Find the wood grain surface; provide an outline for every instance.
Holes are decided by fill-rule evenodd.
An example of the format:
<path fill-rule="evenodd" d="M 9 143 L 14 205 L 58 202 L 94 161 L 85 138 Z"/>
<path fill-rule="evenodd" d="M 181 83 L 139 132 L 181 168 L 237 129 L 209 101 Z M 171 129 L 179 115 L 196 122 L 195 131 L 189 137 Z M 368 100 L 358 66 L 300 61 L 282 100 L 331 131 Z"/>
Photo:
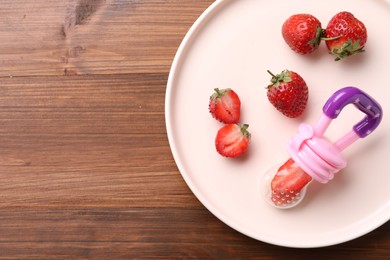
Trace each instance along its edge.
<path fill-rule="evenodd" d="M 330 259 L 390 259 L 390 222 L 365 236 L 337 246 L 315 249 L 290 249 L 271 245 L 249 238 L 228 227 L 207 211 L 191 192 L 181 177 L 172 156 L 166 134 L 164 114 L 164 101 L 168 74 L 175 53 L 182 39 L 195 20 L 214 1 L 205 0 L 2 0 L 0 10 L 0 259 L 79 259 L 84 258 L 107 259 L 156 258 L 240 259 L 245 258 L 276 259 L 295 259 L 323 257 Z"/>

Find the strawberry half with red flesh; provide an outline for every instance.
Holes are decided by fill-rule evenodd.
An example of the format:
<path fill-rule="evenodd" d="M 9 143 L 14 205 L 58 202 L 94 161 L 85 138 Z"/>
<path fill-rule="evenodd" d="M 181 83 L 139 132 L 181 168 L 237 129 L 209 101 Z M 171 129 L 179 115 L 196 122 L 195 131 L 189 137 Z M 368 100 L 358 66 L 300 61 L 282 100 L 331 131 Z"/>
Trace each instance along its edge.
<path fill-rule="evenodd" d="M 340 60 L 344 58 L 364 51 L 363 49 L 367 41 L 367 30 L 365 26 L 361 21 L 354 17 L 353 13 L 347 12 L 340 12 L 333 17 L 330 21 L 325 31 L 325 38 L 333 38 L 333 40 L 326 40 L 326 44 L 331 54 L 336 55 L 336 61 Z"/>
<path fill-rule="evenodd" d="M 312 177 L 307 174 L 298 166 L 294 160 L 290 158 L 287 162 L 280 167 L 271 182 L 271 189 L 272 193 L 271 198 L 272 202 L 278 207 L 286 207 L 290 206 L 294 203 L 300 199 L 301 192 L 304 187 L 312 180 Z"/>
<path fill-rule="evenodd" d="M 218 130 L 215 142 L 216 149 L 219 154 L 223 156 L 232 158 L 237 157 L 243 154 L 248 148 L 250 141 L 251 135 L 247 130 L 250 125 L 244 124 L 243 125 L 237 124 L 227 124 Z"/>
<path fill-rule="evenodd" d="M 209 110 L 212 116 L 218 120 L 226 124 L 236 123 L 239 120 L 241 111 L 241 102 L 239 97 L 233 90 L 229 88 L 225 89 L 220 89 L 216 88 L 214 89 L 215 93 L 210 96 L 209 106 Z"/>
<path fill-rule="evenodd" d="M 308 98 L 308 88 L 306 83 L 300 75 L 292 71 L 284 70 L 279 74 L 275 75 L 268 71 L 268 73 L 272 75 L 271 83 L 268 87 L 267 96 L 270 102 L 277 110 L 281 112 L 286 116 L 291 118 L 295 118 L 303 114 L 307 104 Z"/>
<path fill-rule="evenodd" d="M 289 46 L 292 50 L 302 55 L 311 53 L 318 48 L 320 44 L 323 30 L 322 30 L 320 21 L 312 15 L 308 14 L 297 14 L 289 17 L 284 23 L 282 27 L 282 35 L 285 41 Z"/>

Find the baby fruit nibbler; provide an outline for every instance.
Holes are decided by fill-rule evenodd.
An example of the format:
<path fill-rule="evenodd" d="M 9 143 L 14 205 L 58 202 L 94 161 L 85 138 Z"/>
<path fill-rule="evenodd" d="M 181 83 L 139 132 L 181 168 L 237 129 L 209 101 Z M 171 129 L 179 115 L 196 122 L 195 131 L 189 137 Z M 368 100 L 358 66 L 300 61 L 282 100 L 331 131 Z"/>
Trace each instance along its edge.
<path fill-rule="evenodd" d="M 286 163 L 281 166 L 277 172 L 272 178 L 271 183 L 267 183 L 270 192 L 266 194 L 268 200 L 275 206 L 279 208 L 289 208 L 298 204 L 302 199 L 308 185 L 313 179 L 321 183 L 326 183 L 333 178 L 335 173 L 346 167 L 347 163 L 341 153 L 341 151 L 360 138 L 364 138 L 373 132 L 382 120 L 382 110 L 380 105 L 371 97 L 359 89 L 354 87 L 345 87 L 334 93 L 328 100 L 323 107 L 323 114 L 315 127 L 307 124 L 301 124 L 296 135 L 289 140 L 287 147 L 288 152 L 291 157 Z M 322 136 L 334 118 L 336 119 L 344 107 L 349 104 L 352 104 L 366 115 L 361 121 L 354 125 L 352 130 L 334 143 Z"/>

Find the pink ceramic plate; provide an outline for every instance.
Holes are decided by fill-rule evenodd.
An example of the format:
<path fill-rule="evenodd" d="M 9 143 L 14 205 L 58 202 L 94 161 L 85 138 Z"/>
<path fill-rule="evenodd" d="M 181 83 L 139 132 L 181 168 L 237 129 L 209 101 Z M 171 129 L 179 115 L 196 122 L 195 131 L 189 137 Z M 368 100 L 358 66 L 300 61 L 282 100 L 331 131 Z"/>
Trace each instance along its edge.
<path fill-rule="evenodd" d="M 390 200 L 388 156 L 390 152 L 389 124 L 388 117 L 390 94 L 387 77 L 390 66 L 389 35 L 385 33 L 390 22 L 390 2 L 385 0 L 323 1 L 295 0 L 225 0 L 214 2 L 195 23 L 184 39 L 173 62 L 166 93 L 166 121 L 168 135 L 173 155 L 183 178 L 196 196 L 214 215 L 231 227 L 253 238 L 272 244 L 293 247 L 319 247 L 337 244 L 362 236 L 390 219 Z M 311 184 L 303 202 L 295 208 L 282 210 L 271 207 L 262 197 L 260 189 L 263 174 L 269 169 L 286 160 L 288 156 L 285 147 L 287 141 L 297 130 L 299 124 L 303 122 L 314 124 L 320 115 L 323 104 L 335 90 L 351 85 L 360 88 L 373 97 L 382 105 L 384 116 L 382 123 L 371 136 L 356 143 L 343 152 L 348 159 L 348 166 L 328 184 Z M 341 11 L 349 11 L 365 23 L 369 35 L 366 52 L 335 63 L 323 43 L 313 55 L 301 56 L 291 51 L 282 38 L 280 29 L 285 19 L 295 13 L 310 13 L 317 17 L 325 28 L 332 16 Z M 252 138 L 250 149 L 244 157 L 237 159 L 225 159 L 215 151 L 214 138 L 221 124 L 212 118 L 208 111 L 209 97 L 216 87 L 220 88 L 231 87 L 238 93 L 242 102 L 241 123 L 248 123 Z M 310 90 L 308 107 L 304 115 L 297 119 L 290 119 L 277 112 L 268 102 L 265 89 L 270 79 L 267 69 L 277 72 L 288 69 L 298 72 L 306 81 Z M 363 116 L 355 109 L 347 107 L 327 131 L 328 138 L 336 138 L 349 130 Z"/>

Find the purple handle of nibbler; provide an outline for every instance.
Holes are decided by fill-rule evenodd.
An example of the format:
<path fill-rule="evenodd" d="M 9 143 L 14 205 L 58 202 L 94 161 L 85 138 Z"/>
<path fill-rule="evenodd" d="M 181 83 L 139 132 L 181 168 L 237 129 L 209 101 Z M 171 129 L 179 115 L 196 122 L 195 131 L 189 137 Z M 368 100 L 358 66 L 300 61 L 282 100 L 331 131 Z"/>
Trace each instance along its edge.
<path fill-rule="evenodd" d="M 325 115 L 332 119 L 337 118 L 343 108 L 348 104 L 352 104 L 366 115 L 360 122 L 353 126 L 354 132 L 361 138 L 365 137 L 374 131 L 381 121 L 383 115 L 381 106 L 371 97 L 367 94 L 361 90 L 355 87 L 345 87 L 335 92 L 328 100 L 323 107 L 323 111 Z"/>

